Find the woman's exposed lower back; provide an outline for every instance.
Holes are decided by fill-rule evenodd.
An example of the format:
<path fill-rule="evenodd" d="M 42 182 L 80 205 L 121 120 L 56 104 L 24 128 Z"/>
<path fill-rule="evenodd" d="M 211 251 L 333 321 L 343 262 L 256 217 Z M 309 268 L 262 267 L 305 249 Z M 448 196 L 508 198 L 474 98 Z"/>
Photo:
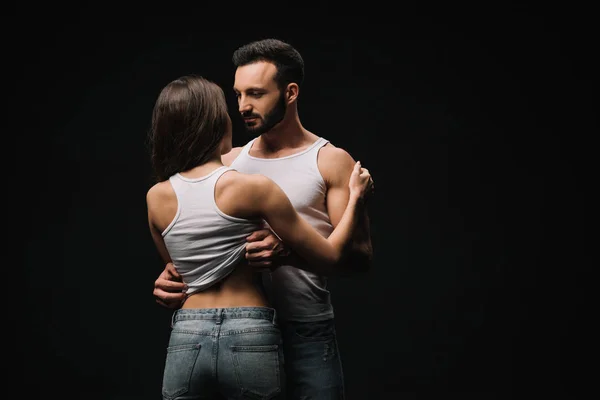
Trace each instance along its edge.
<path fill-rule="evenodd" d="M 233 272 L 222 280 L 202 291 L 194 293 L 187 298 L 182 307 L 183 309 L 198 308 L 216 308 L 239 307 L 254 307 L 269 306 L 263 294 L 256 284 L 255 279 L 255 273 L 252 268 L 242 263 Z"/>

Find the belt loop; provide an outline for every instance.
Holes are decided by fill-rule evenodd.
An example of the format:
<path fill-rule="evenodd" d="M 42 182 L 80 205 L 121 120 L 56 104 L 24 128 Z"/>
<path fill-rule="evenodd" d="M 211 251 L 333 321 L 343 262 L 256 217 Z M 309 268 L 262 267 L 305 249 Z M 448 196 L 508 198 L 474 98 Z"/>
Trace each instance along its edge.
<path fill-rule="evenodd" d="M 224 311 L 224 309 L 220 308 L 219 311 L 217 318 L 216 324 L 219 325 L 222 323 L 224 316 L 223 317 Z"/>
<path fill-rule="evenodd" d="M 272 324 L 275 326 L 277 326 L 277 313 L 275 309 L 273 309 L 273 313 Z"/>
<path fill-rule="evenodd" d="M 175 321 L 175 317 L 178 311 L 179 310 L 175 310 L 172 315 L 171 320 L 171 328 L 173 328 Z"/>

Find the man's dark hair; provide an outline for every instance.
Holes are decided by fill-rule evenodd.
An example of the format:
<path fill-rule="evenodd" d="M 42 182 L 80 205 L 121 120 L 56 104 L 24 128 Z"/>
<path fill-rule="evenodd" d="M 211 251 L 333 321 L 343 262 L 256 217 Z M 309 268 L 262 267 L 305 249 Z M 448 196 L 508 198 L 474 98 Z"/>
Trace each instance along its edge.
<path fill-rule="evenodd" d="M 233 54 L 232 60 L 235 66 L 238 67 L 257 62 L 264 61 L 272 63 L 276 66 L 277 72 L 274 79 L 280 89 L 285 88 L 288 84 L 294 82 L 300 87 L 304 78 L 304 62 L 300 54 L 294 47 L 287 43 L 277 39 L 263 39 L 246 44 L 237 49 Z"/>

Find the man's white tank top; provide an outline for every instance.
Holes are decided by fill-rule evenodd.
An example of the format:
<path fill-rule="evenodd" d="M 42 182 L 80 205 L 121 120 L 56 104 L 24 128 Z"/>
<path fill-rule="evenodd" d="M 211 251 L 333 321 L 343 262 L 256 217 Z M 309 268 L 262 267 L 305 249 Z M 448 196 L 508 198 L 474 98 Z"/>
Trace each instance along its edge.
<path fill-rule="evenodd" d="M 242 173 L 261 174 L 270 178 L 282 188 L 299 214 L 309 222 L 323 237 L 328 237 L 333 230 L 326 207 L 326 185 L 318 169 L 317 158 L 319 150 L 329 142 L 325 138 L 319 138 L 306 149 L 292 155 L 274 159 L 257 158 L 250 155 L 249 151 L 256 138 L 245 145 L 231 166 Z M 333 308 L 331 302 L 330 293 L 327 289 L 327 278 L 289 265 L 284 265 L 269 273 L 264 273 L 263 282 L 267 297 L 276 309 L 280 319 L 298 321 L 317 321 L 333 317 Z"/>
<path fill-rule="evenodd" d="M 229 275 L 240 261 L 245 260 L 246 237 L 263 226 L 262 220 L 254 221 L 238 218 L 224 214 L 217 206 L 214 193 L 217 180 L 226 172 L 234 169 L 229 167 L 220 167 L 204 177 L 190 179 L 178 174 L 171 176 L 169 180 L 177 197 L 178 206 L 175 218 L 162 233 L 166 247 L 177 270 L 188 287 L 187 295 L 207 288 Z"/>

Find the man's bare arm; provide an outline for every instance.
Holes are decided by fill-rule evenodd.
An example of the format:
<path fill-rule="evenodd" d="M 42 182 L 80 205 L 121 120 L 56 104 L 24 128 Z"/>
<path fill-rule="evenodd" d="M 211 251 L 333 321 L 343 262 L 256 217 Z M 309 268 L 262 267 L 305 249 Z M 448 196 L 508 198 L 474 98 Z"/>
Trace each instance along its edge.
<path fill-rule="evenodd" d="M 355 161 L 347 151 L 329 144 L 321 149 L 318 160 L 318 165 L 327 185 L 326 201 L 328 213 L 332 224 L 335 229 L 348 203 L 349 195 L 348 183 Z M 370 224 L 367 207 L 356 229 L 352 243 L 345 255 L 344 259 L 331 273 L 363 272 L 369 270 L 372 265 L 373 252 L 370 231 Z"/>
<path fill-rule="evenodd" d="M 318 161 L 319 170 L 324 178 L 327 186 L 326 200 L 329 217 L 334 228 L 337 226 L 346 208 L 349 198 L 349 192 L 348 183 L 355 161 L 348 152 L 329 144 L 320 150 Z M 274 267 L 278 264 L 287 264 L 297 266 L 305 270 L 321 275 L 340 275 L 359 272 L 365 272 L 372 267 L 373 251 L 370 230 L 370 224 L 367 207 L 355 231 L 352 243 L 344 254 L 343 260 L 335 265 L 326 268 L 322 267 L 318 268 L 311 264 L 304 261 L 300 256 L 293 252 L 287 257 L 278 257 Z"/>

